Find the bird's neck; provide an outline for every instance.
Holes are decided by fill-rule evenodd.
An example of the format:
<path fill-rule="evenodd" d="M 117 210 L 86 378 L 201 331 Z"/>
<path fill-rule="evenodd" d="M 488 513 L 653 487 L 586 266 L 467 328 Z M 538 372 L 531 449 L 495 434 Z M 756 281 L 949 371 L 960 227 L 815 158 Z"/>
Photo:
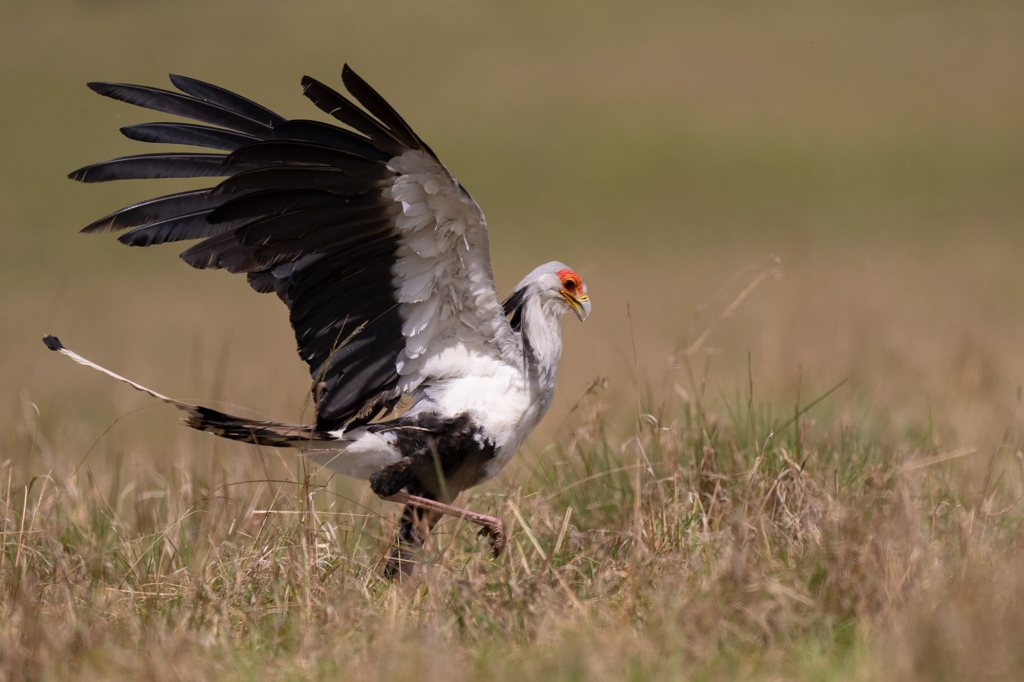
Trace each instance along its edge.
<path fill-rule="evenodd" d="M 527 364 L 526 368 L 532 379 L 537 381 L 540 388 L 553 391 L 562 347 L 561 312 L 552 304 L 546 303 L 537 297 L 529 297 L 524 303 L 522 314 L 522 333 Z"/>

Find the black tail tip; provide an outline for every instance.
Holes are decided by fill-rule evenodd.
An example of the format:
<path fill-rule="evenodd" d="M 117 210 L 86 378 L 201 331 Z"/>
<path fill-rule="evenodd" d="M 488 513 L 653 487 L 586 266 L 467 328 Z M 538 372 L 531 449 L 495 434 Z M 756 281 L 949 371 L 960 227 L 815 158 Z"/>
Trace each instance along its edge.
<path fill-rule="evenodd" d="M 58 351 L 64 349 L 63 344 L 59 340 L 59 339 L 51 335 L 48 335 L 43 338 L 44 343 L 50 351 Z"/>

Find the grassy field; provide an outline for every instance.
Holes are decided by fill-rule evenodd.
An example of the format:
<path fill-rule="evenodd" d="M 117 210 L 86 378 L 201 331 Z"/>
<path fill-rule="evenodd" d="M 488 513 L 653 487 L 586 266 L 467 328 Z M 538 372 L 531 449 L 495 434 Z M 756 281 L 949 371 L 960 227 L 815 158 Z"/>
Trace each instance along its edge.
<path fill-rule="evenodd" d="M 0 436 L 0 680 L 60 679 L 649 680 L 996 680 L 1024 678 L 1024 414 L 1024 40 L 1024 8 L 1015 2 L 649 3 L 144 3 L 93 1 L 0 4 Z M 505 292 L 537 263 L 558 258 L 579 270 L 590 287 L 595 312 L 585 325 L 567 318 L 558 393 L 548 418 L 502 475 L 460 500 L 474 510 L 501 514 L 512 532 L 507 554 L 492 562 L 471 529 L 446 519 L 426 546 L 418 579 L 395 586 L 377 576 L 399 510 L 376 499 L 364 484 L 311 471 L 290 453 L 223 442 L 181 427 L 174 410 L 46 351 L 39 340 L 49 332 L 91 359 L 176 398 L 233 404 L 283 422 L 300 418 L 308 381 L 279 301 L 256 295 L 238 278 L 187 269 L 172 249 L 132 250 L 77 229 L 129 202 L 189 186 L 177 181 L 81 186 L 64 179 L 69 171 L 96 160 L 145 151 L 116 130 L 154 115 L 97 97 L 83 83 L 107 79 L 167 86 L 168 71 L 222 84 L 293 118 L 318 115 L 298 87 L 304 73 L 336 85 L 346 61 L 383 93 L 473 193 L 488 216 L 498 288 Z"/>

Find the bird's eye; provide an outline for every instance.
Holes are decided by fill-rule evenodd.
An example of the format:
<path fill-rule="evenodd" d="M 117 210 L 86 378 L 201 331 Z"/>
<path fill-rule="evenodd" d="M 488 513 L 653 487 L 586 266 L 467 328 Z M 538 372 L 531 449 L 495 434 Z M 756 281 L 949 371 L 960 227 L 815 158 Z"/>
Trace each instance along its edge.
<path fill-rule="evenodd" d="M 577 285 L 575 281 L 570 279 L 564 282 L 564 287 L 568 290 L 572 291 L 571 290 L 575 289 Z"/>

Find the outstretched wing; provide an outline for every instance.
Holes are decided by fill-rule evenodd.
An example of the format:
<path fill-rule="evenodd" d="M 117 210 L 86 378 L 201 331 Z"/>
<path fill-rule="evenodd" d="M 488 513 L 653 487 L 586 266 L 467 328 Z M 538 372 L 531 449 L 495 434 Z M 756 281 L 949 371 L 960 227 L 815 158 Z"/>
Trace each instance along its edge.
<path fill-rule="evenodd" d="M 287 120 L 263 107 L 226 90 L 189 78 L 170 76 L 180 93 L 135 85 L 91 82 L 90 88 L 104 96 L 204 123 L 149 123 L 121 128 L 125 135 L 135 140 L 212 148 L 229 153 L 160 153 L 126 157 L 87 166 L 68 176 L 82 182 L 171 177 L 227 177 L 217 186 L 159 197 L 125 208 L 88 225 L 82 232 L 129 229 L 118 240 L 135 247 L 202 238 L 180 255 L 192 267 L 246 273 L 251 286 L 260 293 L 275 292 L 288 306 L 301 357 L 309 364 L 317 400 L 319 429 L 331 430 L 369 421 L 433 378 L 426 361 L 454 344 L 517 362 L 516 339 L 504 315 L 491 272 L 486 224 L 480 208 L 390 105 L 346 65 L 342 75 L 345 86 L 363 108 L 310 77 L 303 78 L 304 93 L 318 107 L 353 130 L 311 120 Z"/>

